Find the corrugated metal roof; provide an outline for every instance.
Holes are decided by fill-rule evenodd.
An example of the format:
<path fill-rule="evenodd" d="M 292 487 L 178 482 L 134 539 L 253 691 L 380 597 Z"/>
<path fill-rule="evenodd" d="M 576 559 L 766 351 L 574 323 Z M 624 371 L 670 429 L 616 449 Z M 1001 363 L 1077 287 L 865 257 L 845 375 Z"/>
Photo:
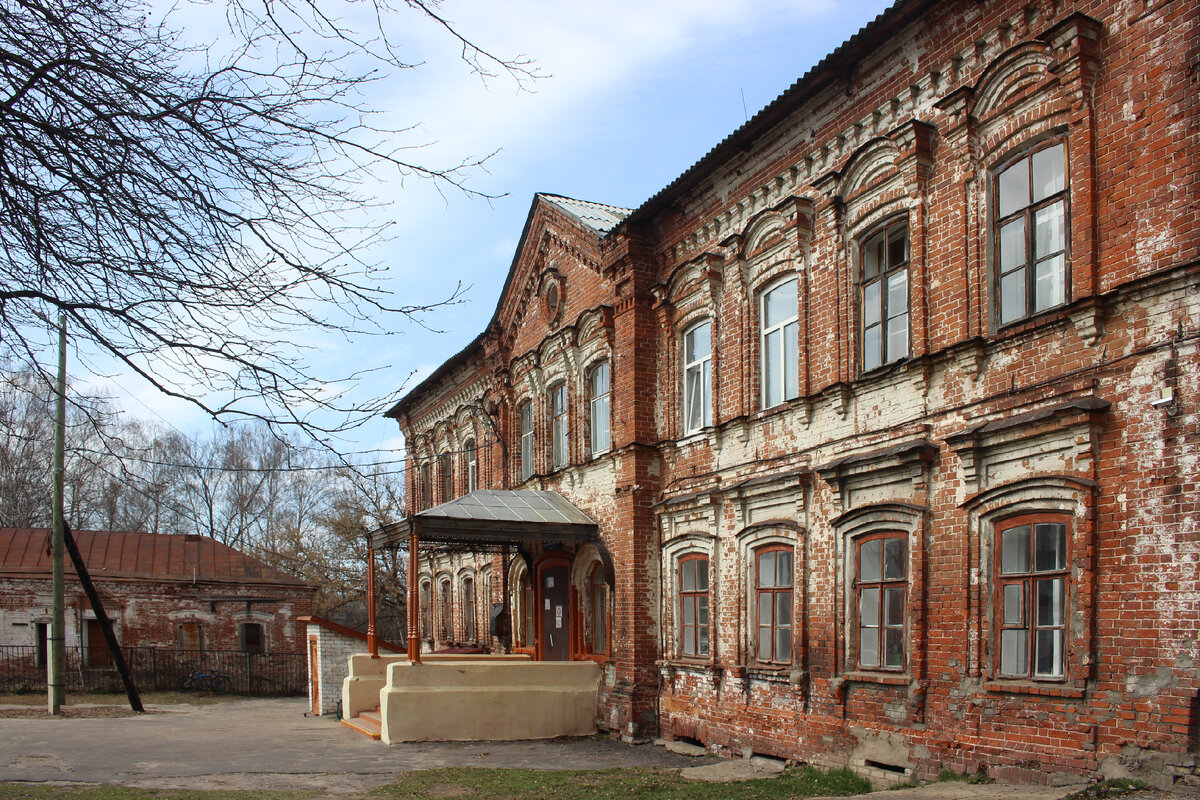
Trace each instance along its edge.
<path fill-rule="evenodd" d="M 197 535 L 172 535 L 135 532 L 98 531 L 73 531 L 78 548 L 93 578 L 114 577 L 182 581 L 210 581 L 304 586 L 305 582 L 268 566 L 262 562 L 214 539 Z M 48 553 L 49 531 L 45 529 L 24 529 L 0 528 L 0 574 L 8 576 L 39 577 L 51 575 L 51 560 Z M 73 572 L 67 558 L 67 572 Z"/>
<path fill-rule="evenodd" d="M 630 209 L 575 199 L 547 193 L 538 193 L 538 195 L 574 216 L 587 225 L 600 233 L 606 233 L 616 226 L 623 219 L 631 213 Z"/>

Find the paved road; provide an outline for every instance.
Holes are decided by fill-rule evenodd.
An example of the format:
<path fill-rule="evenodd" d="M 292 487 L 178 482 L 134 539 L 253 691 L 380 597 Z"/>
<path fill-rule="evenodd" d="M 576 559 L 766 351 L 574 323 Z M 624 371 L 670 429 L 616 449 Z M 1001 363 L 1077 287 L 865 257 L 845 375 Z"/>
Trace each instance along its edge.
<path fill-rule="evenodd" d="M 748 761 L 717 762 L 678 755 L 651 745 L 630 746 L 602 738 L 544 741 L 383 745 L 346 729 L 331 718 L 305 715 L 306 703 L 298 699 L 239 700 L 206 706 L 152 706 L 148 715 L 127 717 L 0 719 L 0 781 L 111 783 L 146 788 L 216 789 L 221 788 L 280 789 L 296 788 L 317 789 L 329 794 L 358 794 L 385 783 L 403 771 L 446 766 L 523 767 L 546 769 L 579 769 L 646 766 L 689 769 L 705 763 L 715 763 L 732 778 L 743 777 Z M 951 784 L 933 784 L 919 788 L 871 795 L 872 800 L 894 797 L 906 800 L 1058 800 L 1073 790 L 1068 788 Z M 1142 800 L 1161 795 L 1147 793 Z"/>

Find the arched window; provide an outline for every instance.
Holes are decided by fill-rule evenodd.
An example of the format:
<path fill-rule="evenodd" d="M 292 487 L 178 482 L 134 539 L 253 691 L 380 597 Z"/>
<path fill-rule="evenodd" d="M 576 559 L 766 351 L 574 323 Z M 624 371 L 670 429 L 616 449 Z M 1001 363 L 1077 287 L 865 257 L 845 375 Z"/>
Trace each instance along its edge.
<path fill-rule="evenodd" d="M 611 397 L 610 370 L 608 361 L 603 361 L 592 367 L 588 374 L 590 439 L 590 454 L 595 455 L 608 451 L 610 446 Z"/>
<path fill-rule="evenodd" d="M 689 554 L 679 560 L 679 619 L 680 653 L 686 657 L 705 657 L 709 655 L 709 562 L 707 556 L 702 554 Z"/>
<path fill-rule="evenodd" d="M 861 537 L 857 542 L 856 551 L 855 605 L 858 635 L 857 663 L 859 668 L 872 670 L 879 669 L 902 670 L 906 662 L 907 548 L 906 536 L 898 532 Z"/>
<path fill-rule="evenodd" d="M 1066 177 L 1066 153 L 1064 140 L 1057 139 L 1002 166 L 995 176 L 993 197 L 997 308 L 1000 325 L 1008 324 L 1067 302 L 1068 199 Z"/>
<path fill-rule="evenodd" d="M 591 621 L 591 636 L 590 651 L 597 654 L 608 654 L 608 586 L 605 580 L 603 565 L 596 563 L 590 573 L 588 583 L 588 590 L 590 602 Z"/>
<path fill-rule="evenodd" d="M 769 408 L 798 396 L 799 342 L 797 278 L 792 278 L 778 284 L 762 294 L 760 303 L 761 337 L 762 402 L 763 408 Z"/>
<path fill-rule="evenodd" d="M 755 598 L 757 626 L 757 658 L 759 662 L 786 663 L 791 661 L 793 591 L 793 550 L 789 547 L 762 547 L 755 555 L 756 579 Z"/>
<path fill-rule="evenodd" d="M 684 333 L 683 341 L 684 406 L 683 411 L 685 434 L 692 434 L 712 425 L 712 328 L 711 321 L 706 320 L 691 327 Z"/>

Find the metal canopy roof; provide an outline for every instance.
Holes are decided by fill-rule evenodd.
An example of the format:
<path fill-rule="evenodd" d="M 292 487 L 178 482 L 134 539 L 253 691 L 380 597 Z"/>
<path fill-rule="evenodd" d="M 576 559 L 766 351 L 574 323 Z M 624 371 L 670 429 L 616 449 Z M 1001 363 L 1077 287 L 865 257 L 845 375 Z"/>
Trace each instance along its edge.
<path fill-rule="evenodd" d="M 466 549 L 482 549 L 503 545 L 516 545 L 532 539 L 547 542 L 585 542 L 598 540 L 598 524 L 556 492 L 545 490 L 478 490 L 469 494 L 425 510 L 396 523 L 384 526 L 370 534 L 371 546 L 406 545 L 411 531 L 415 525 L 420 542 L 462 546 Z"/>

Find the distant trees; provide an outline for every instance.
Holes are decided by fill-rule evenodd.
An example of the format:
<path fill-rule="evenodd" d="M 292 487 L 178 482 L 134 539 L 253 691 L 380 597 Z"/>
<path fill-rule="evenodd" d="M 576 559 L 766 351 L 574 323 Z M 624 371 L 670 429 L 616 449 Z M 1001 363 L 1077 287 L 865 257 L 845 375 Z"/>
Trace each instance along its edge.
<path fill-rule="evenodd" d="M 122 530 L 210 536 L 319 587 L 316 613 L 353 622 L 365 615 L 366 533 L 403 517 L 403 464 L 360 460 L 349 463 L 320 448 L 301 447 L 255 423 L 215 428 L 211 437 L 187 437 L 169 429 L 123 418 L 103 397 L 76 401 L 68 419 L 65 484 L 66 519 L 74 529 Z M 43 382 L 24 372 L 0 373 L 0 527 L 49 527 L 50 516 L 53 397 Z M 381 553 L 378 563 L 382 619 L 403 630 L 405 567 L 403 553 Z"/>

